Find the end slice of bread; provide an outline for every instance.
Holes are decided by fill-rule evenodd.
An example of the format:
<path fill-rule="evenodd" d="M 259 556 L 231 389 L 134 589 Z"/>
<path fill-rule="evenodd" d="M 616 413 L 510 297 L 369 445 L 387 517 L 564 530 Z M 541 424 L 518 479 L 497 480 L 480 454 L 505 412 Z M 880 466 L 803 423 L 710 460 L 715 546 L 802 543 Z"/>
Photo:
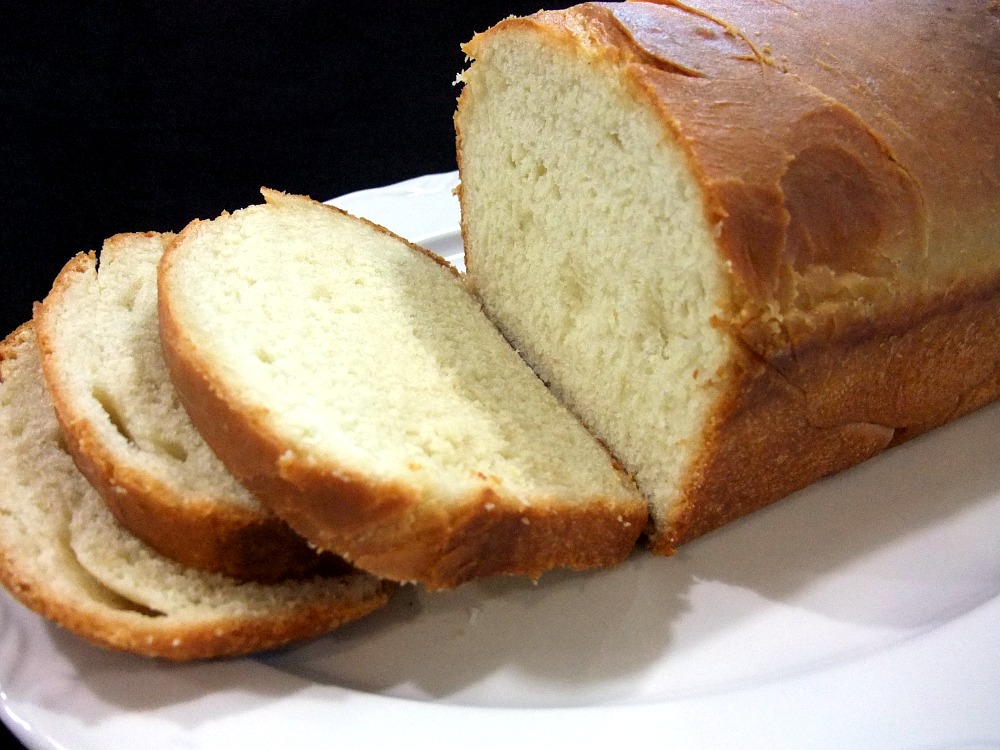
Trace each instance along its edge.
<path fill-rule="evenodd" d="M 33 328 L 27 323 L 0 343 L 0 473 L 5 478 L 0 488 L 0 582 L 22 603 L 70 631 L 103 647 L 173 660 L 220 657 L 265 650 L 326 632 L 384 606 L 388 597 L 388 585 L 359 572 L 271 584 L 243 582 L 221 575 L 194 570 L 161 556 L 127 532 L 112 517 L 65 450 L 41 372 Z"/>
<path fill-rule="evenodd" d="M 607 452 L 548 391 L 486 318 L 454 268 L 375 225 L 309 199 L 265 190 L 266 204 L 189 225 L 165 253 L 159 272 L 160 327 L 165 357 L 175 387 L 200 432 L 231 471 L 303 536 L 370 572 L 393 580 L 418 581 L 432 588 L 450 587 L 477 577 L 500 574 L 539 574 L 554 567 L 584 568 L 614 564 L 628 556 L 646 523 L 645 502 Z"/>
<path fill-rule="evenodd" d="M 156 266 L 173 235 L 152 233 L 116 235 L 104 243 L 99 266 L 93 253 L 77 255 L 61 270 L 47 299 L 36 308 L 35 321 L 45 376 L 69 449 L 79 468 L 98 490 L 117 519 L 133 533 L 161 553 L 189 566 L 252 580 L 272 581 L 317 570 L 323 559 L 233 478 L 201 439 L 177 399 L 166 372 L 159 341 L 156 298 Z"/>

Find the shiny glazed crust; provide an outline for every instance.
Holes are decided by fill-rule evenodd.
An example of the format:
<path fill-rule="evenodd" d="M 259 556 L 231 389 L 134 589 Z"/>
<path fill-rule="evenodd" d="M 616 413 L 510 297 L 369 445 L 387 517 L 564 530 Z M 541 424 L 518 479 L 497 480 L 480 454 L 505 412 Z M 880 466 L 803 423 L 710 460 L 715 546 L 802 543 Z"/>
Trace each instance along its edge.
<path fill-rule="evenodd" d="M 172 308 L 169 285 L 173 252 L 197 226 L 197 221 L 184 230 L 163 259 L 160 270 L 160 330 L 165 360 L 177 393 L 200 433 L 233 474 L 295 530 L 319 549 L 335 553 L 362 570 L 390 580 L 420 583 L 430 589 L 450 588 L 477 578 L 502 574 L 537 576 L 554 568 L 583 569 L 618 564 L 628 557 L 647 521 L 642 502 L 595 498 L 583 508 L 535 497 L 529 507 L 499 489 L 485 488 L 478 494 L 444 507 L 404 483 L 380 482 L 343 465 L 318 463 L 296 455 L 255 408 L 247 405 L 239 392 L 230 392 L 205 362 L 201 361 Z"/>
<path fill-rule="evenodd" d="M 717 255 L 728 271 L 728 293 L 712 323 L 731 337 L 735 355 L 718 377 L 725 393 L 713 409 L 667 526 L 650 530 L 653 551 L 670 554 L 677 545 L 1000 397 L 1000 94 L 1000 9 L 995 2 L 940 3 L 933 0 L 740 2 L 732 0 L 663 1 L 590 4 L 503 22 L 469 42 L 470 57 L 492 35 L 528 28 L 565 52 L 617 69 L 636 99 L 658 114 L 665 137 L 681 151 L 699 184 L 705 219 L 715 231 Z"/>
<path fill-rule="evenodd" d="M 59 360 L 53 352 L 53 336 L 49 333 L 50 320 L 61 305 L 65 292 L 79 274 L 93 273 L 97 261 L 93 253 L 74 256 L 57 277 L 49 296 L 35 308 L 37 338 L 47 382 L 68 451 L 79 469 L 95 487 L 120 523 L 160 553 L 191 567 L 264 582 L 309 574 L 339 562 L 320 555 L 269 510 L 258 505 L 258 510 L 221 498 L 185 496 L 139 466 L 126 463 L 101 437 L 100 431 L 79 411 L 60 370 Z M 110 239 L 127 243 L 127 235 Z"/>

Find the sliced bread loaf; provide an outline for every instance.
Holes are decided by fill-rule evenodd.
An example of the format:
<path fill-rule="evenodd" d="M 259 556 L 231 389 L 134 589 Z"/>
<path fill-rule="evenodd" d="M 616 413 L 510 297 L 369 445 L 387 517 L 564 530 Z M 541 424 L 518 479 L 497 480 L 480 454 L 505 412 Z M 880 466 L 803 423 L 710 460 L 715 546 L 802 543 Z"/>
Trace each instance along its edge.
<path fill-rule="evenodd" d="M 1000 396 L 1000 63 L 1000 15 L 988 0 L 956 4 L 902 0 L 803 0 L 797 3 L 694 0 L 687 2 L 591 3 L 502 22 L 466 45 L 471 59 L 456 117 L 468 280 L 487 312 L 537 371 L 625 465 L 651 503 L 653 547 L 662 552 Z"/>
<path fill-rule="evenodd" d="M 303 536 L 366 570 L 387 578 L 443 587 L 494 574 L 537 574 L 554 567 L 584 568 L 618 563 L 629 554 L 647 519 L 644 502 L 601 445 L 550 394 L 484 316 L 457 273 L 445 263 L 376 226 L 308 199 L 265 190 L 266 204 L 189 225 L 165 253 L 159 272 L 160 327 L 166 362 L 176 389 L 198 429 L 231 471 Z"/>
<path fill-rule="evenodd" d="M 154 552 L 117 523 L 66 452 L 42 375 L 33 330 L 27 323 L 0 343 L 0 491 L 0 581 L 22 603 L 85 639 L 105 647 L 175 660 L 218 657 L 260 651 L 323 633 L 381 607 L 387 601 L 388 587 L 373 577 L 358 572 L 272 584 L 246 582 L 185 567 Z"/>
<path fill-rule="evenodd" d="M 316 570 L 322 558 L 233 478 L 204 443 L 177 400 L 163 363 L 157 323 L 156 269 L 163 252 L 173 235 L 147 234 L 120 234 L 105 242 L 98 265 L 93 254 L 79 254 L 60 272 L 46 301 L 36 308 L 35 322 L 45 376 L 70 453 L 118 520 L 129 530 L 164 555 L 190 566 L 248 579 L 271 581 Z"/>

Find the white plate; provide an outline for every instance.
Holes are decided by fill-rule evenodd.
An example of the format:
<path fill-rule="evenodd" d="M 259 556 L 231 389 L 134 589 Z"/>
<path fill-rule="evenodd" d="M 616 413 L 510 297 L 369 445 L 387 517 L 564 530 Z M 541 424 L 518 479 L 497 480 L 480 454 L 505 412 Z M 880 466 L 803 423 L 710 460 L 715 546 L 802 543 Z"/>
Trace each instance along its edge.
<path fill-rule="evenodd" d="M 432 596 L 407 588 L 388 609 L 326 637 L 258 658 L 177 666 L 101 651 L 52 626 L 3 595 L 0 599 L 0 697 L 6 721 L 29 747 L 73 750 L 119 748 L 263 749 L 318 747 L 519 747 L 626 746 L 813 748 L 969 748 L 1000 745 L 1000 407 L 996 404 L 708 535 L 667 560 L 640 553 L 616 570 L 579 575 L 552 573 L 536 585 L 520 580 L 486 581 Z M 345 196 L 335 202 L 453 258 L 462 257 L 452 173 Z"/>

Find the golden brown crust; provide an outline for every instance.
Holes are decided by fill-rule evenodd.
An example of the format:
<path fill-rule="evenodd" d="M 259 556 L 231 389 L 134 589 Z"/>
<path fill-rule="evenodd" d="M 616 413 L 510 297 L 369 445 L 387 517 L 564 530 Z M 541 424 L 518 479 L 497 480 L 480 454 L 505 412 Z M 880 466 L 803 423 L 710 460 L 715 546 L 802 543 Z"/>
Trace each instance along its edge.
<path fill-rule="evenodd" d="M 185 496 L 143 469 L 124 463 L 85 414 L 80 413 L 64 379 L 58 357 L 53 351 L 54 329 L 64 295 L 81 274 L 93 274 L 97 263 L 94 252 L 77 255 L 62 269 L 45 301 L 35 306 L 35 323 L 42 364 L 55 410 L 68 450 L 80 471 L 95 487 L 120 523 L 161 554 L 191 567 L 264 583 L 307 575 L 335 563 L 326 556 L 321 556 L 264 506 L 254 509 L 211 497 Z"/>
<path fill-rule="evenodd" d="M 250 406 L 213 376 L 211 368 L 201 360 L 174 312 L 169 289 L 173 250 L 168 248 L 160 267 L 160 329 L 165 360 L 177 393 L 200 433 L 234 475 L 288 524 L 317 547 L 338 554 L 359 568 L 386 579 L 419 582 L 432 589 L 449 588 L 476 578 L 502 574 L 537 575 L 557 567 L 580 569 L 618 564 L 629 556 L 647 520 L 643 503 L 596 498 L 585 508 L 536 498 L 530 507 L 486 484 L 478 495 L 457 503 L 447 513 L 406 485 L 377 481 L 341 466 L 317 464 L 313 459 L 295 455 L 269 425 L 266 414 Z M 175 247 L 198 228 L 196 223 L 185 229 Z"/>
<path fill-rule="evenodd" d="M 280 466 L 283 476 L 266 490 L 277 512 L 285 514 L 296 528 L 320 547 L 336 551 L 361 569 L 392 580 L 417 581 L 432 589 L 453 587 L 474 579 L 503 574 L 518 574 L 536 577 L 558 566 L 578 570 L 618 564 L 629 555 L 646 522 L 646 510 L 636 503 L 623 512 L 621 501 L 596 499 L 582 509 L 537 499 L 528 507 L 487 487 L 446 513 L 404 485 L 374 484 L 366 476 L 334 476 L 302 463 L 285 462 Z"/>
<path fill-rule="evenodd" d="M 7 510 L 0 528 L 0 582 L 22 604 L 67 630 L 100 647 L 176 661 L 234 656 L 261 651 L 322 634 L 341 624 L 354 620 L 380 608 L 387 602 L 391 586 L 376 583 L 368 593 L 352 591 L 342 598 L 331 597 L 275 610 L 269 614 L 243 618 L 227 617 L 184 619 L 147 611 L 105 590 L 95 580 L 83 585 L 79 577 L 90 577 L 80 570 L 54 570 L 17 554 L 16 540 L 5 538 L 6 531 L 17 526 L 18 482 L 11 481 L 0 484 Z M 33 343 L 34 326 L 29 321 L 0 342 L 0 384 L 9 377 L 22 348 Z M 65 502 L 67 515 L 74 498 L 51 498 L 55 507 Z M 64 538 L 50 540 L 53 548 L 66 543 Z M 26 472 L 41 471 L 52 467 L 25 467 Z M 81 491 L 87 491 L 85 481 L 80 477 Z"/>
<path fill-rule="evenodd" d="M 358 619 L 385 606 L 389 596 L 389 584 L 383 584 L 372 596 L 339 602 L 319 601 L 265 617 L 253 618 L 220 618 L 199 622 L 178 622 L 166 616 L 123 608 L 119 609 L 70 597 L 29 573 L 22 562 L 0 553 L 0 581 L 17 600 L 30 609 L 68 631 L 99 647 L 172 661 L 184 661 L 241 656 L 273 649 L 328 633 L 339 626 Z"/>
<path fill-rule="evenodd" d="M 674 547 L 805 486 L 819 478 L 861 462 L 884 449 L 928 431 L 1000 398 L 1000 285 L 996 286 L 943 297 L 936 306 L 894 319 L 854 327 L 830 344 L 810 346 L 778 361 L 765 363 L 746 351 L 742 369 L 733 375 L 735 398 L 719 406 L 700 457 L 680 501 L 672 528 L 654 537 L 653 546 L 658 552 L 669 553 Z"/>

